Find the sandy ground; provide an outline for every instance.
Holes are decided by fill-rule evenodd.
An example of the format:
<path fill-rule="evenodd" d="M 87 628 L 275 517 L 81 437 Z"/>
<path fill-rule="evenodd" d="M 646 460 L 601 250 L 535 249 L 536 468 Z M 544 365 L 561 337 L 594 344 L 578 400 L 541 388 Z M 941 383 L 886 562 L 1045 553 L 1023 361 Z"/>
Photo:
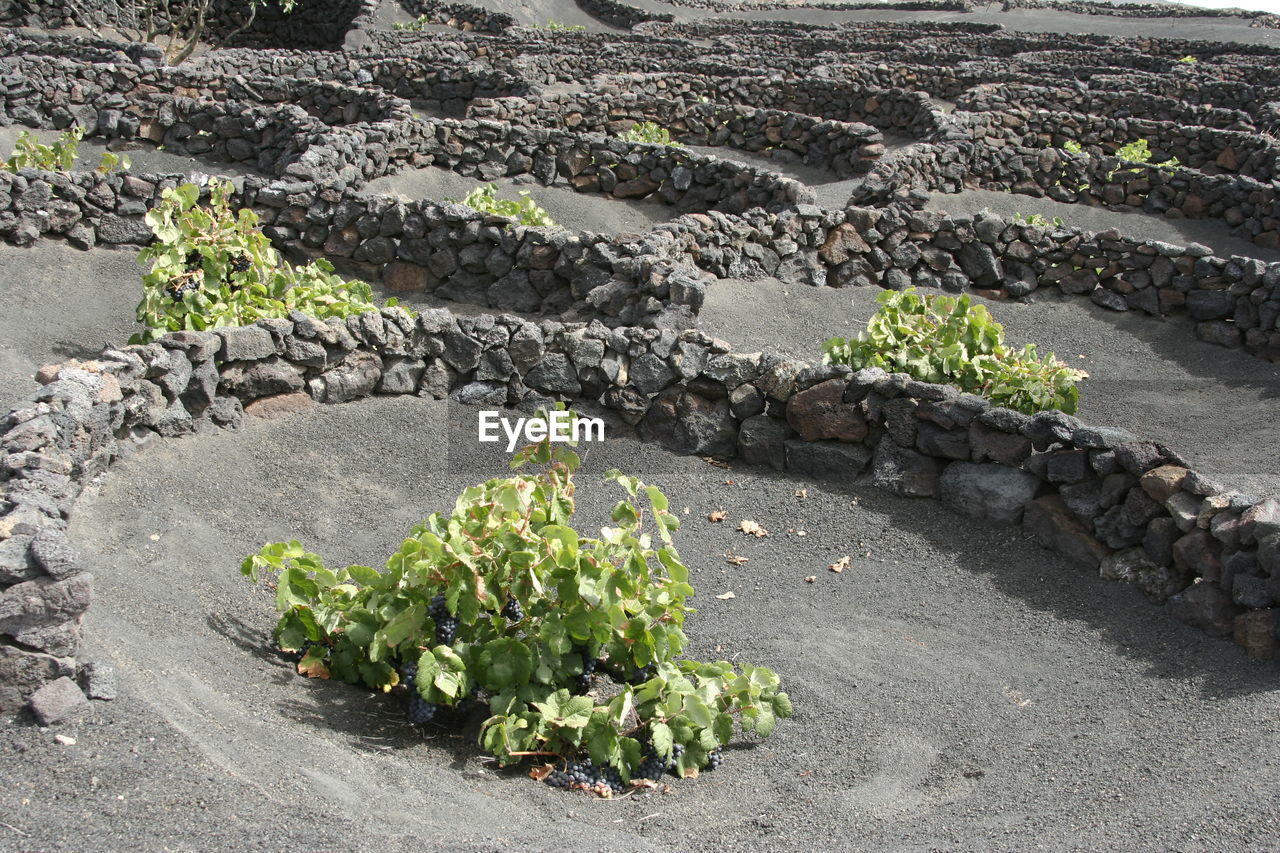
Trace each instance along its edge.
<path fill-rule="evenodd" d="M 26 720 L 0 724 L 0 849 L 577 850 L 1264 850 L 1280 839 L 1276 665 L 1249 662 L 1238 648 L 1173 621 L 1132 590 L 1113 587 L 1022 539 L 1016 529 L 973 523 L 932 502 L 897 499 L 872 489 L 799 482 L 756 469 L 723 470 L 637 442 L 620 426 L 588 458 L 579 480 L 580 530 L 599 526 L 617 496 L 597 475 L 617 465 L 662 486 L 688 520 L 677 540 L 699 590 L 690 654 L 764 663 L 780 672 L 798 710 L 768 741 L 731 749 L 723 769 L 657 794 L 605 802 L 557 791 L 484 762 L 473 731 L 404 725 L 396 698 L 296 677 L 263 644 L 274 620 L 271 592 L 243 581 L 237 564 L 265 541 L 298 538 L 333 564 L 378 563 L 425 513 L 449 508 L 462 486 L 506 472 L 500 448 L 475 443 L 475 411 L 417 398 L 381 398 L 164 443 L 123 461 L 79 502 L 70 535 L 97 577 L 84 657 L 115 663 L 122 694 L 83 722 L 59 728 L 68 745 Z M 1181 323 L 1105 312 L 1084 301 L 1038 296 L 1034 304 L 992 306 L 1014 344 L 1032 340 L 1089 369 L 1081 416 L 1167 441 L 1207 472 L 1235 486 L 1274 492 L 1280 462 L 1259 450 L 1280 440 L 1276 366 L 1194 340 Z M 0 247 L 0 305 L 0 372 L 0 409 L 30 388 L 35 365 L 128 335 L 141 284 L 131 254 L 45 245 L 34 250 Z M 820 337 L 861 327 L 878 292 L 720 281 L 709 292 L 703 325 L 743 350 L 775 346 L 813 359 Z M 658 218 L 630 204 L 532 186 L 534 196 L 569 228 L 640 231 Z M 1027 29 L 1070 25 L 1160 35 L 1165 22 L 990 11 L 957 19 L 1028 19 Z M 393 191 L 460 198 L 476 182 L 446 172 L 400 175 Z M 1216 21 L 1171 23 L 1179 36 L 1280 42 L 1280 33 Z M 570 5 L 538 0 L 527 20 L 572 22 Z M 764 539 L 742 537 L 732 523 L 749 517 L 773 532 Z M 854 566 L 838 576 L 825 567 L 847 554 Z M 709 524 L 705 514 L 723 506 L 731 524 Z M 857 13 L 903 20 L 913 13 Z M 726 552 L 750 558 L 729 566 Z"/>
<path fill-rule="evenodd" d="M 1261 28 L 1250 28 L 1248 19 L 1232 18 L 1130 18 L 1084 15 L 1044 10 L 1017 9 L 1005 12 L 997 2 L 973 13 L 924 11 L 878 10 L 839 11 L 805 8 L 725 13 L 671 5 L 657 0 L 627 0 L 632 4 L 651 11 L 669 13 L 682 22 L 711 17 L 753 20 L 777 20 L 825 25 L 864 21 L 905 22 L 909 21 L 995 23 L 1014 31 L 1062 33 L 1089 33 L 1125 37 L 1145 37 L 1150 36 L 1275 45 L 1280 44 L 1280 31 Z M 475 0 L 476 4 L 491 8 L 507 0 Z"/>
<path fill-rule="evenodd" d="M 500 198 L 515 198 L 522 189 L 528 191 L 532 199 L 545 209 L 558 225 L 573 231 L 589 231 L 608 234 L 646 232 L 653 224 L 668 221 L 679 215 L 679 210 L 655 200 L 619 200 L 595 193 L 577 193 L 566 185 L 543 186 L 528 176 L 495 179 Z M 397 174 L 377 179 L 367 184 L 361 191 L 366 195 L 397 195 L 410 200 L 423 199 L 441 201 L 448 199 L 460 201 L 473 189 L 483 186 L 485 182 L 437 166 L 418 169 L 407 169 Z"/>
<path fill-rule="evenodd" d="M 962 520 L 934 504 L 796 482 L 751 469 L 730 472 L 633 442 L 621 430 L 590 452 L 578 491 L 582 529 L 601 522 L 616 496 L 596 475 L 615 463 L 664 487 L 676 508 L 691 508 L 677 543 L 692 569 L 700 610 L 687 624 L 694 656 L 726 656 L 776 667 L 793 697 L 798 713 L 762 744 L 732 749 L 723 769 L 664 794 L 597 802 L 492 770 L 466 735 L 433 726 L 422 737 L 401 722 L 394 701 L 339 684 L 304 682 L 261 645 L 273 621 L 272 594 L 239 578 L 238 561 L 266 540 L 297 536 L 333 564 L 381 560 L 422 514 L 449 506 L 462 485 L 503 472 L 502 452 L 474 443 L 474 409 L 445 420 L 444 404 L 399 397 L 323 408 L 281 422 L 252 421 L 242 432 L 171 441 L 125 462 L 80 505 L 71 533 L 99 578 L 88 627 L 92 653 L 117 665 L 123 694 L 88 722 L 62 729 L 78 742 L 68 747 L 27 724 L 0 729 L 0 744 L 24 753 L 5 767 L 0 807 L 23 847 L 150 848 L 304 849 L 474 850 L 1023 849 L 1034 839 L 1052 849 L 1265 848 L 1280 827 L 1272 767 L 1278 759 L 1274 666 L 1249 663 L 1238 649 L 1173 622 L 1130 590 L 1113 588 L 1020 539 L 1014 530 Z M 703 519 L 720 506 L 773 532 L 759 541 Z M 837 576 L 825 567 L 843 555 L 854 556 L 853 569 Z M 722 557 L 729 550 L 750 560 L 733 568 Z"/>
<path fill-rule="evenodd" d="M 0 244 L 0 336 L 0 412 L 8 412 L 37 389 L 33 375 L 40 365 L 97 355 L 108 341 L 121 346 L 136 329 L 134 311 L 142 296 L 141 269 L 135 262 L 136 251 L 96 250 L 85 253 L 60 243 L 42 242 L 27 249 Z"/>
<path fill-rule="evenodd" d="M 1280 458 L 1264 449 L 1280 444 L 1280 366 L 1194 339 L 1190 323 L 1182 318 L 1154 319 L 1136 312 L 1117 314 L 1082 300 L 1044 290 L 1027 303 L 985 301 L 996 320 L 1006 327 L 1006 340 L 1017 347 L 1030 343 L 1091 374 L 1081 384 L 1080 417 L 1089 424 L 1121 426 L 1144 438 L 1160 440 L 1185 455 L 1197 468 L 1233 487 L 1259 494 L 1280 493 Z M 703 328 L 745 352 L 769 347 L 812 362 L 821 358 L 821 342 L 829 337 L 856 335 L 876 309 L 877 288 L 813 288 L 766 280 L 751 282 L 720 280 L 710 288 L 701 316 Z"/>
<path fill-rule="evenodd" d="M 232 177 L 258 173 L 242 165 L 204 159 L 162 150 L 149 143 L 117 141 L 109 150 L 130 158 L 129 172 L 135 174 L 185 175 L 195 172 L 222 177 Z M 62 132 L 54 130 L 33 130 L 16 124 L 0 128 L 0 159 L 8 159 L 14 152 L 17 139 L 23 131 L 32 134 L 40 144 L 49 145 L 58 140 Z M 102 139 L 88 138 L 81 141 L 77 150 L 78 157 L 73 166 L 73 171 L 93 171 L 100 165 L 102 154 L 109 148 Z"/>
<path fill-rule="evenodd" d="M 1058 202 L 1047 198 L 989 190 L 968 190 L 955 194 L 933 194 L 926 208 L 956 215 L 971 215 L 986 210 L 1010 219 L 1017 213 L 1027 217 L 1037 213 L 1049 220 L 1061 218 L 1065 227 L 1097 232 L 1114 228 L 1126 237 L 1156 240 L 1182 245 L 1195 242 L 1208 246 L 1220 257 L 1243 255 L 1272 262 L 1280 260 L 1280 250 L 1262 248 L 1248 240 L 1233 236 L 1229 225 L 1218 219 L 1172 219 L 1135 210 L 1114 211 L 1105 207 Z"/>

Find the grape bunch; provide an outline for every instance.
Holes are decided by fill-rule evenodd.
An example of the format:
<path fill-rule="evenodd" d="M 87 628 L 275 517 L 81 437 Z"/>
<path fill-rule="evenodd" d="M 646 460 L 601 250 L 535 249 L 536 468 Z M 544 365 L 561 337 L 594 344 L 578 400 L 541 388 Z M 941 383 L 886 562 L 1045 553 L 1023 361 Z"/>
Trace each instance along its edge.
<path fill-rule="evenodd" d="M 602 768 L 589 761 L 571 763 L 563 770 L 552 771 L 544 780 L 550 786 L 560 788 L 573 788 L 594 790 L 602 794 L 607 790 L 609 794 L 620 793 L 626 788 L 616 767 L 608 766 Z"/>
<path fill-rule="evenodd" d="M 408 687 L 413 688 L 415 684 L 418 667 L 417 663 L 411 661 L 403 664 L 400 668 L 400 673 L 403 681 Z"/>
<path fill-rule="evenodd" d="M 512 622 L 518 622 L 523 620 L 525 616 L 522 606 L 518 600 L 512 596 L 508 595 L 507 600 L 501 612 L 503 617 Z"/>
<path fill-rule="evenodd" d="M 252 266 L 252 262 L 248 255 L 243 254 L 233 257 L 230 261 L 230 268 L 232 272 L 239 273 L 248 272 Z"/>
<path fill-rule="evenodd" d="M 653 748 L 648 751 L 633 775 L 636 779 L 644 779 L 656 782 L 669 770 L 673 768 L 675 760 L 681 759 L 685 752 L 684 744 L 675 743 L 672 749 L 672 759 L 661 757 Z"/>
<path fill-rule="evenodd" d="M 580 694 L 588 691 L 592 684 L 593 677 L 598 665 L 598 661 L 595 656 L 589 653 L 586 649 L 582 649 L 581 652 L 583 663 L 583 672 L 579 675 L 575 676 L 575 692 Z"/>
<path fill-rule="evenodd" d="M 724 760 L 722 747 L 718 747 L 709 753 L 708 758 L 708 763 L 705 770 L 714 770 L 721 766 Z"/>
<path fill-rule="evenodd" d="M 668 761 L 651 750 L 645 756 L 633 773 L 633 778 L 657 782 L 666 772 L 669 765 Z"/>
<path fill-rule="evenodd" d="M 443 595 L 438 594 L 433 598 L 430 608 L 429 613 L 436 626 L 436 642 L 440 645 L 452 645 L 456 637 L 459 625 L 458 619 L 449 613 Z"/>
<path fill-rule="evenodd" d="M 202 268 L 203 260 L 202 256 L 198 252 L 187 253 L 184 259 L 185 265 L 185 271 L 189 273 L 198 270 Z"/>
<path fill-rule="evenodd" d="M 194 278 L 185 276 L 169 283 L 166 287 L 166 291 L 174 301 L 180 301 L 189 293 L 196 292 L 199 288 L 199 284 Z"/>
<path fill-rule="evenodd" d="M 408 718 L 411 724 L 420 726 L 429 723 L 434 717 L 438 709 L 438 705 L 426 701 L 414 688 L 410 693 L 408 701 Z"/>
<path fill-rule="evenodd" d="M 633 686 L 642 684 L 652 679 L 656 673 L 656 669 L 652 664 L 638 669 L 628 678 L 628 682 Z"/>

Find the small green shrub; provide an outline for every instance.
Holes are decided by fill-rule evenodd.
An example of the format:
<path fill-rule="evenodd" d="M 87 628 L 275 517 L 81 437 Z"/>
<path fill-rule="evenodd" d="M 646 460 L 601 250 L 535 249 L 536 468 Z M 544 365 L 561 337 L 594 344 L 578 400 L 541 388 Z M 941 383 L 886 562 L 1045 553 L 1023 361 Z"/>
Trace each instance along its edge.
<path fill-rule="evenodd" d="M 651 121 L 644 121 L 635 124 L 619 135 L 619 138 L 629 142 L 659 144 L 676 147 L 683 147 L 683 143 L 673 140 L 667 129 Z"/>
<path fill-rule="evenodd" d="M 78 157 L 78 148 L 84 134 L 84 128 L 75 126 L 61 134 L 50 146 L 39 143 L 34 136 L 26 131 L 20 132 L 13 153 L 9 159 L 0 164 L 0 170 L 15 172 L 27 168 L 49 171 L 69 171 Z M 130 167 L 129 158 L 105 151 L 97 171 L 104 173 L 126 170 Z"/>
<path fill-rule="evenodd" d="M 1178 60 L 1179 63 L 1188 64 L 1188 65 L 1195 64 L 1199 61 L 1197 58 L 1191 55 L 1185 55 Z"/>
<path fill-rule="evenodd" d="M 1172 158 L 1159 163 L 1151 163 L 1152 156 L 1147 139 L 1143 138 L 1123 145 L 1117 151 L 1115 156 L 1123 162 L 1137 164 L 1137 166 L 1126 170 L 1135 173 L 1140 173 L 1142 165 L 1151 165 L 1158 169 L 1176 169 L 1180 164 L 1177 158 Z M 1114 169 L 1106 176 L 1109 182 L 1119 170 L 1119 169 Z"/>
<path fill-rule="evenodd" d="M 542 30 L 557 32 L 582 32 L 587 30 L 586 25 L 571 25 L 559 23 L 554 19 L 549 19 L 546 25 L 534 24 L 531 28 Z"/>
<path fill-rule="evenodd" d="M 200 188 L 191 182 L 162 192 L 162 201 L 146 214 L 146 220 L 157 240 L 139 253 L 139 262 L 152 265 L 143 278 L 145 294 L 137 309 L 137 319 L 147 327 L 130 341 L 143 344 L 171 331 L 246 325 L 264 318 L 284 318 L 295 308 L 319 319 L 346 317 L 377 309 L 368 283 L 344 281 L 332 273 L 333 266 L 323 259 L 297 267 L 282 259 L 258 228 L 258 217 L 246 208 L 233 215 L 229 203 L 232 183 L 211 181 L 209 206 L 198 205 Z"/>
<path fill-rule="evenodd" d="M 531 774 L 560 787 L 581 787 L 608 797 L 630 784 L 650 784 L 669 768 L 683 778 L 720 762 L 720 749 L 739 731 L 765 737 L 793 710 L 776 674 L 764 667 L 682 659 L 687 640 L 682 628 L 694 590 L 671 538 L 680 523 L 660 489 L 613 470 L 605 475 L 625 491 L 597 539 L 574 530 L 576 453 L 545 439 L 515 454 L 513 469 L 534 462 L 542 471 L 489 481 L 463 490 L 450 515 L 433 514 L 415 528 L 381 571 L 356 564 L 334 572 L 296 542 L 270 544 L 244 561 L 240 571 L 255 582 L 265 574 L 275 579 L 278 647 L 297 656 L 299 674 L 337 679 L 387 693 L 404 684 L 410 722 L 422 725 L 447 712 L 486 702 L 489 714 L 480 731 L 480 744 L 506 766 L 539 755 L 564 762 L 590 759 L 594 781 L 583 782 L 547 765 Z"/>
<path fill-rule="evenodd" d="M 451 202 L 460 203 L 482 213 L 492 214 L 514 219 L 521 225 L 541 227 L 557 227 L 555 223 L 546 210 L 534 202 L 527 190 L 520 190 L 518 199 L 505 199 L 497 197 L 497 185 L 491 182 L 473 190 L 460 202 L 453 199 L 445 199 Z"/>
<path fill-rule="evenodd" d="M 1017 351 L 1003 344 L 1003 327 L 993 320 L 984 305 L 973 306 L 968 294 L 957 298 L 936 294 L 921 295 L 911 288 L 903 292 L 886 291 L 878 297 L 879 308 L 857 339 L 831 338 L 823 344 L 824 363 L 845 364 L 855 368 L 878 367 L 894 372 L 902 372 L 922 381 L 951 384 L 990 399 L 994 404 L 1026 413 L 1052 409 L 1074 414 L 1080 397 L 1074 383 L 1088 375 L 1083 371 L 1071 369 L 1050 354 L 1040 357 L 1034 344 Z"/>
<path fill-rule="evenodd" d="M 1036 213 L 1025 215 L 1015 211 L 1014 216 L 1014 221 L 1019 224 L 1041 227 L 1050 227 L 1059 228 L 1063 227 L 1064 223 L 1061 217 L 1055 217 L 1051 220 L 1046 219 L 1043 215 Z"/>
<path fill-rule="evenodd" d="M 1083 153 L 1083 147 L 1077 140 L 1068 140 L 1063 144 L 1063 149 L 1070 153 L 1077 154 Z"/>
<path fill-rule="evenodd" d="M 422 14 L 415 19 L 409 22 L 397 22 L 393 23 L 393 29 L 401 31 L 423 31 L 433 23 L 427 14 Z"/>

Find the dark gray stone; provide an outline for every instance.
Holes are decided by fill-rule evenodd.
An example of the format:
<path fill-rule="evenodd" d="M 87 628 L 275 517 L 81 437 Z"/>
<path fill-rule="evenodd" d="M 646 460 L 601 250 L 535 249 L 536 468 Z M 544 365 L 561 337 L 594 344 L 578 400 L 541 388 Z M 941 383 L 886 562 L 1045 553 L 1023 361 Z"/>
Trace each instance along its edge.
<path fill-rule="evenodd" d="M 749 464 L 768 465 L 778 470 L 783 470 L 785 466 L 785 442 L 789 432 L 786 422 L 761 414 L 745 418 L 741 425 L 738 441 L 738 454 L 741 459 Z"/>
<path fill-rule="evenodd" d="M 903 496 L 931 497 L 937 494 L 939 477 L 943 462 L 900 446 L 887 436 L 878 443 L 873 457 L 871 478 L 873 485 Z"/>
<path fill-rule="evenodd" d="M 1194 584 L 1169 599 L 1169 608 L 1172 615 L 1179 620 L 1190 624 L 1216 636 L 1230 636 L 1234 629 L 1234 620 L 1238 610 L 1227 593 L 1216 584 L 1210 581 L 1203 581 Z"/>
<path fill-rule="evenodd" d="M 836 481 L 847 484 L 855 480 L 866 467 L 872 455 L 871 450 L 862 445 L 831 441 L 810 442 L 796 439 L 785 441 L 786 469 L 795 474 Z"/>
<path fill-rule="evenodd" d="M 400 358 L 386 358 L 384 362 L 381 377 L 376 388 L 377 393 L 388 394 L 411 394 L 417 391 L 420 380 L 425 369 L 425 363 L 422 359 Z"/>
<path fill-rule="evenodd" d="M 221 358 L 225 361 L 247 361 L 264 359 L 276 354 L 275 342 L 267 329 L 257 326 L 243 326 L 220 329 L 216 332 L 222 340 Z"/>
<path fill-rule="evenodd" d="M 545 355 L 541 362 L 528 373 L 524 381 L 530 387 L 549 394 L 573 398 L 581 392 L 581 385 L 572 364 L 564 354 L 552 352 Z"/>
<path fill-rule="evenodd" d="M 673 387 L 657 397 L 639 426 L 640 437 L 657 441 L 675 452 L 690 455 L 706 455 L 724 458 L 732 457 L 737 452 L 739 431 L 737 422 L 732 416 L 727 398 L 712 400 Z"/>
<path fill-rule="evenodd" d="M 953 462 L 943 471 L 939 481 L 939 498 L 956 512 L 973 517 L 985 518 L 1004 523 L 1017 523 L 1022 518 L 1024 505 L 1034 497 L 1041 482 L 1029 472 L 1003 465 L 987 463 Z"/>
<path fill-rule="evenodd" d="M 321 402 L 340 403 L 368 396 L 372 394 L 381 376 L 382 359 L 374 353 L 363 351 L 350 353 L 341 365 L 324 373 L 310 381 L 311 395 Z"/>
<path fill-rule="evenodd" d="M 114 700 L 117 695 L 117 689 L 114 668 L 109 664 L 98 662 L 91 662 L 84 665 L 82 675 L 83 689 L 88 698 L 106 701 Z"/>

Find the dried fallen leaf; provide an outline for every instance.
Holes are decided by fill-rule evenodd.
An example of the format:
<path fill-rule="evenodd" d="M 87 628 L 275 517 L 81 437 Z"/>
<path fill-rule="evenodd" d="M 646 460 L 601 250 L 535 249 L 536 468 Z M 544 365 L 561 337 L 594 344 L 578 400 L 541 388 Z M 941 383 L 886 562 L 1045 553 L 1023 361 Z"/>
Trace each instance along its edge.
<path fill-rule="evenodd" d="M 326 679 L 330 678 L 330 671 L 321 659 L 305 659 L 297 665 L 298 674 L 308 677 Z"/>
<path fill-rule="evenodd" d="M 816 575 L 805 576 L 805 583 L 814 583 L 816 580 Z"/>
<path fill-rule="evenodd" d="M 735 481 L 731 479 L 727 479 L 724 481 L 724 485 L 735 485 Z"/>
<path fill-rule="evenodd" d="M 801 528 L 792 528 L 788 530 L 788 533 L 794 535 L 798 537 L 803 537 L 807 536 L 807 531 Z"/>
<path fill-rule="evenodd" d="M 799 489 L 794 492 L 794 496 L 803 499 L 807 498 L 808 494 L 806 489 Z"/>
<path fill-rule="evenodd" d="M 734 566 L 742 565 L 748 562 L 749 558 L 729 552 L 725 554 L 726 562 Z"/>
<path fill-rule="evenodd" d="M 722 509 L 711 512 L 708 516 L 708 521 L 716 523 L 723 522 L 727 517 L 727 512 Z"/>
<path fill-rule="evenodd" d="M 528 775 L 533 779 L 537 781 L 542 781 L 554 771 L 554 765 L 550 763 L 535 767 L 530 770 Z"/>
<path fill-rule="evenodd" d="M 698 768 L 694 767 L 689 767 L 684 769 L 684 778 L 695 779 L 699 777 L 699 772 Z"/>
<path fill-rule="evenodd" d="M 68 746 L 74 746 L 77 742 L 75 738 L 65 735 L 59 734 L 54 737 L 55 741 L 61 745 Z"/>
<path fill-rule="evenodd" d="M 730 600 L 736 598 L 735 592 L 729 591 L 722 594 L 715 596 L 718 600 Z"/>
<path fill-rule="evenodd" d="M 753 535 L 759 538 L 764 537 L 768 535 L 768 531 L 756 522 L 752 520 L 743 520 L 739 526 L 740 531 L 748 535 Z"/>
<path fill-rule="evenodd" d="M 710 457 L 702 457 L 704 462 L 717 467 L 728 470 L 732 470 L 732 466 L 726 462 Z"/>
<path fill-rule="evenodd" d="M 848 554 L 829 566 L 830 571 L 837 573 L 842 573 L 847 568 L 851 567 L 851 557 Z"/>
<path fill-rule="evenodd" d="M 687 506 L 682 509 L 682 513 L 686 515 L 690 514 L 691 510 L 691 508 Z"/>

